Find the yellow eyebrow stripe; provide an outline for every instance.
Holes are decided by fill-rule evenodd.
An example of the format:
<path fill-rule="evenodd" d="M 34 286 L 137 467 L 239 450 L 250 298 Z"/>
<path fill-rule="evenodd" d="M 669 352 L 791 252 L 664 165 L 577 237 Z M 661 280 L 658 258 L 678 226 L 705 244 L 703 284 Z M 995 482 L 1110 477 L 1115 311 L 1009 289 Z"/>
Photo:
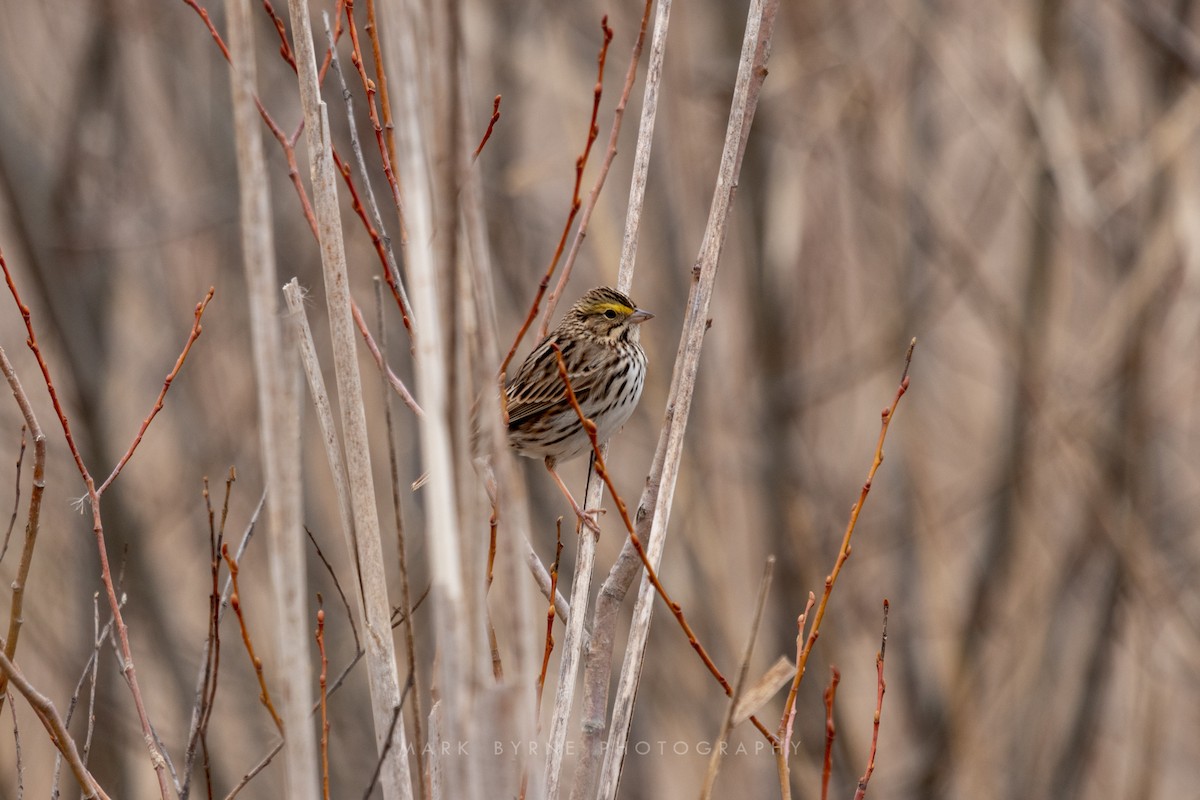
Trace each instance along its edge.
<path fill-rule="evenodd" d="M 602 302 L 597 304 L 593 307 L 595 312 L 602 312 L 611 309 L 620 313 L 628 315 L 634 313 L 634 309 L 622 304 L 614 302 Z"/>

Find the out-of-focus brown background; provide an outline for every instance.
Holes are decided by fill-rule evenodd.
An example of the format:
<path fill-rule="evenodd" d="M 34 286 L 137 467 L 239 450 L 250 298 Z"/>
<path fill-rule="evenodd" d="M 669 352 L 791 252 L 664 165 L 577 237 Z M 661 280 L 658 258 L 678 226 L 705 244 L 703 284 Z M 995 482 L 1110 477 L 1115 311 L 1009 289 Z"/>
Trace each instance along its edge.
<path fill-rule="evenodd" d="M 731 672 L 742 649 L 764 558 L 779 558 L 752 672 L 795 650 L 795 618 L 830 568 L 912 336 L 919 339 L 911 380 L 799 699 L 794 784 L 801 797 L 818 792 L 827 664 L 840 668 L 833 794 L 848 797 L 867 760 L 883 597 L 891 600 L 885 706 L 872 794 L 895 798 L 1143 798 L 1192 796 L 1200 760 L 1200 502 L 1196 486 L 1200 237 L 1200 24 L 1192 2 L 1098 0 L 985 4 L 952 0 L 784 3 L 724 251 L 662 575 L 711 652 Z M 179 759 L 208 611 L 208 524 L 201 488 L 208 475 L 219 508 L 228 467 L 237 467 L 227 536 L 239 537 L 262 491 L 226 65 L 196 14 L 178 0 L 20 3 L 0 3 L 0 247 L 28 304 L 87 464 L 103 477 L 128 445 L 183 344 L 196 302 L 215 285 L 202 335 L 135 458 L 103 501 L 111 554 L 121 566 L 135 656 L 154 722 Z M 503 95 L 502 119 L 479 161 L 495 265 L 501 341 L 510 342 L 561 229 L 590 106 L 602 13 L 615 30 L 600 120 L 602 149 L 642 6 L 641 3 L 462 2 L 475 124 L 482 135 L 495 93 Z M 745 4 L 713 0 L 675 6 L 633 296 L 658 316 L 642 330 L 652 369 L 640 409 L 612 449 L 619 487 L 635 502 L 659 431 L 689 280 L 710 201 L 744 21 Z M 0 300 L 0 336 L 49 435 L 48 489 L 17 663 L 63 709 L 90 653 L 98 566 L 88 518 L 71 505 L 83 492 L 8 292 Z M 660 605 L 639 696 L 622 797 L 695 797 L 726 702 Z M 266 751 L 273 734 L 233 627 L 227 627 L 210 757 L 218 797 Z M 91 765 L 114 797 L 148 797 L 155 791 L 130 698 L 104 649 Z M 609 183 L 594 217 L 569 295 L 615 279 L 642 81 L 637 82 Z M 311 286 L 316 329 L 325 331 L 319 260 L 277 147 L 267 139 L 281 277 Z M 335 796 L 361 796 L 374 761 L 361 667 L 331 704 Z M 754 730 L 742 725 L 717 786 L 718 796 L 775 797 L 775 764 Z M 338 572 L 348 574 L 323 456 L 311 432 L 305 445 L 306 518 Z M 289 134 L 299 120 L 296 84 L 265 16 L 256 17 L 262 99 Z M 48 794 L 53 753 L 25 702 L 17 700 L 23 784 L 30 797 Z M 267 578 L 259 539 L 244 559 L 244 600 L 271 669 Z M 536 547 L 548 560 L 562 500 L 537 465 L 529 465 Z M 12 506 L 21 416 L 11 401 L 0 403 L 0 520 Z M 378 263 L 360 224 L 347 212 L 347 243 L 358 302 L 370 309 Z M 330 610 L 331 669 L 340 670 L 352 645 L 327 571 L 311 556 L 310 579 Z M 427 583 L 420 494 L 404 498 L 417 589 Z M 0 721 L 0 795 L 16 796 L 17 758 L 8 713 Z M 411 415 L 399 412 L 403 480 L 422 472 Z M 0 576 L 11 581 L 29 492 L 27 452 L 16 528 Z M 603 571 L 623 541 L 618 519 L 607 515 L 600 559 Z M 245 796 L 280 797 L 279 777 L 268 768 Z M 326 85 L 336 136 L 347 143 L 339 92 Z M 372 429 L 382 431 L 381 391 L 369 391 Z M 563 467 L 570 486 L 582 493 L 585 464 Z M 393 346 L 394 369 L 412 380 L 406 348 Z M 381 436 L 375 462 L 383 487 L 387 462 Z M 404 336 L 391 313 L 392 344 Z M 84 736 L 82 707 L 71 730 Z"/>

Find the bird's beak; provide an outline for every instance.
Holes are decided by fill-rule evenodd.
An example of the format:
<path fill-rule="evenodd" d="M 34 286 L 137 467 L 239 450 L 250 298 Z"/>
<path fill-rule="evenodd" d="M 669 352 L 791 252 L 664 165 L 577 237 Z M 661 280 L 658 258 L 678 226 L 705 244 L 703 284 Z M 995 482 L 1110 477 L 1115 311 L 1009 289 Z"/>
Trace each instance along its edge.
<path fill-rule="evenodd" d="M 654 314 L 642 309 L 635 309 L 634 313 L 629 318 L 629 322 L 636 324 L 642 323 L 654 317 Z"/>

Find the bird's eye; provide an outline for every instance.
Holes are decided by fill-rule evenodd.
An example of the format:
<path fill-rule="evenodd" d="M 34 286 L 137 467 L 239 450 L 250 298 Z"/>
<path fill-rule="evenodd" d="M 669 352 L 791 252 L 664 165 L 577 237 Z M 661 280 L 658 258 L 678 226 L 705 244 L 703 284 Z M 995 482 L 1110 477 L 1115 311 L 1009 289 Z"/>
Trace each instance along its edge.
<path fill-rule="evenodd" d="M 612 309 L 605 310 L 605 317 L 609 319 L 615 319 L 617 315 L 616 311 Z"/>

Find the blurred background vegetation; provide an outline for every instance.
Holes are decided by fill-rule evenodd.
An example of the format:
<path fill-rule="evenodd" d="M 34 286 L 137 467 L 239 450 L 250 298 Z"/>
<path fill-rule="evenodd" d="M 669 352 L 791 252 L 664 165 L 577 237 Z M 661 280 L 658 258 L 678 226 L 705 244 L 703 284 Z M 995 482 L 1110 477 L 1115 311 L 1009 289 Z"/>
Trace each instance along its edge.
<path fill-rule="evenodd" d="M 826 664 L 840 668 L 833 792 L 849 797 L 869 748 L 882 598 L 891 600 L 885 707 L 872 793 L 893 798 L 1154 798 L 1192 794 L 1200 750 L 1200 491 L 1197 334 L 1200 327 L 1200 19 L 1188 0 L 978 3 L 958 0 L 784 3 L 725 246 L 662 575 L 717 661 L 731 671 L 743 648 L 764 558 L 779 557 L 752 673 L 795 651 L 795 617 L 830 569 L 912 335 L 919 340 L 911 381 L 798 702 L 794 786 L 810 798 L 819 784 Z M 3 1 L 0 26 L 0 244 L 25 296 L 88 465 L 102 476 L 126 449 L 186 338 L 195 303 L 215 285 L 201 337 L 138 453 L 103 502 L 110 549 L 121 568 L 135 655 L 153 719 L 169 747 L 182 747 L 209 609 L 208 524 L 201 488 L 208 475 L 219 506 L 228 467 L 237 467 L 227 535 L 241 535 L 262 490 L 226 64 L 195 13 L 178 0 Z M 496 277 L 501 342 L 510 342 L 557 241 L 587 125 L 602 13 L 615 31 L 600 120 L 602 146 L 642 9 L 640 2 L 466 2 L 461 3 L 474 123 L 482 136 L 496 93 L 504 115 L 479 160 Z M 658 316 L 642 330 L 652 369 L 639 411 L 612 447 L 619 488 L 634 503 L 652 455 L 728 112 L 745 4 L 706 0 L 675 7 L 633 297 Z M 98 566 L 88 518 L 71 507 L 82 491 L 10 297 L 0 298 L 0 342 L 16 365 L 49 439 L 48 489 L 17 662 L 63 709 L 90 652 Z M 695 797 L 726 701 L 660 607 L 631 736 L 650 750 L 627 758 L 622 797 Z M 229 627 L 210 755 L 218 797 L 266 751 L 274 731 Z M 151 797 L 154 784 L 127 691 L 104 651 L 91 766 L 113 797 Z M 567 299 L 615 279 L 642 80 Z M 319 258 L 277 146 L 267 138 L 281 282 L 294 275 L 315 294 L 309 313 L 325 331 Z M 334 786 L 359 797 L 375 761 L 361 668 L 332 703 Z M 323 454 L 311 429 L 304 448 L 307 522 L 339 574 L 348 574 Z M 289 134 L 300 120 L 295 79 L 264 16 L 258 18 L 260 97 Z M 733 736 L 751 752 L 725 760 L 718 796 L 775 797 L 774 761 L 745 724 Z M 33 797 L 48 794 L 53 751 L 24 702 L 18 700 L 24 787 Z M 271 673 L 267 577 L 258 540 L 243 559 L 243 596 Z M 529 464 L 536 548 L 549 561 L 562 500 L 538 464 Z M 347 204 L 347 243 L 356 298 L 368 309 L 379 262 Z M 21 418 L 13 402 L 0 408 L 0 510 L 25 505 L 12 505 Z M 333 671 L 353 648 L 326 569 L 310 557 L 310 585 L 325 595 Z M 428 584 L 420 493 L 404 498 L 416 589 Z M 402 484 L 422 472 L 412 415 L 400 413 Z M 18 772 L 12 736 L 0 736 L 0 794 L 14 796 Z M 619 519 L 607 515 L 599 553 L 602 572 L 624 541 Z M 267 769 L 245 796 L 280 797 L 279 777 Z M 348 143 L 337 90 L 325 86 L 336 139 Z M 579 497 L 587 464 L 571 463 L 562 472 Z M 411 386 L 412 359 L 398 346 L 390 360 Z M 372 425 L 382 432 L 382 391 L 368 391 Z M 374 460 L 383 487 L 388 463 L 382 434 Z M 0 566 L 5 585 L 15 569 L 14 545 Z M 392 342 L 405 336 L 391 314 Z"/>

